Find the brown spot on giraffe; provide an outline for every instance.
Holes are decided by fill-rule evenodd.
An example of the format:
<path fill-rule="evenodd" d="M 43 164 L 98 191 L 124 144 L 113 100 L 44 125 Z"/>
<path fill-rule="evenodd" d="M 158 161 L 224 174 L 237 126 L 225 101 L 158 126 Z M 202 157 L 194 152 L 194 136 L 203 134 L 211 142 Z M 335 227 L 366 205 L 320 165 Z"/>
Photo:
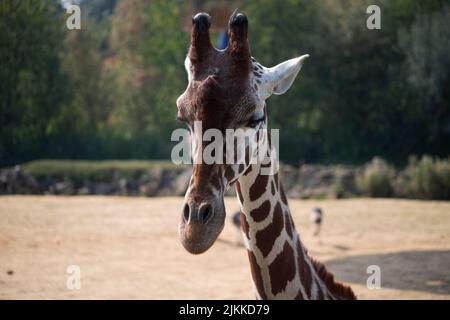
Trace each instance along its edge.
<path fill-rule="evenodd" d="M 265 258 L 268 255 L 272 249 L 275 241 L 277 239 L 284 227 L 283 214 L 280 203 L 277 203 L 273 212 L 273 216 L 272 221 L 267 227 L 261 230 L 256 233 L 256 242 L 257 246 Z"/>
<path fill-rule="evenodd" d="M 287 233 L 290 239 L 291 238 L 292 240 L 293 234 L 292 230 L 293 228 L 291 221 L 291 218 L 289 212 L 285 212 L 285 228 Z"/>
<path fill-rule="evenodd" d="M 282 202 L 286 205 L 288 205 L 288 201 L 286 195 L 284 191 L 284 189 L 282 185 L 280 185 L 279 190 L 280 188 L 280 193 Z"/>
<path fill-rule="evenodd" d="M 268 175 L 260 175 L 262 174 L 258 175 L 254 183 L 250 188 L 249 194 L 251 202 L 252 201 L 254 201 L 261 197 L 267 189 Z"/>
<path fill-rule="evenodd" d="M 252 277 L 256 288 L 258 292 L 258 293 L 262 299 L 267 299 L 267 296 L 265 292 L 260 266 L 258 264 L 255 256 L 253 252 L 248 250 L 248 255 L 251 268 Z"/>
<path fill-rule="evenodd" d="M 250 213 L 251 216 L 255 222 L 260 222 L 267 218 L 267 217 L 270 213 L 271 204 L 269 200 L 265 200 L 258 208 L 253 209 Z"/>
<path fill-rule="evenodd" d="M 313 279 L 309 265 L 307 264 L 305 259 L 307 258 L 304 253 L 300 241 L 297 241 L 297 259 L 299 274 L 301 280 L 306 294 L 309 300 L 310 297 L 311 299 L 311 288 Z"/>
<path fill-rule="evenodd" d="M 293 280 L 296 273 L 294 252 L 292 248 L 286 241 L 281 252 L 274 260 L 269 266 L 269 270 L 272 292 L 275 295 L 281 292 L 285 289 L 288 282 Z"/>
<path fill-rule="evenodd" d="M 246 170 L 243 175 L 246 176 L 250 173 L 252 172 L 253 165 L 249 165 L 247 169 Z"/>

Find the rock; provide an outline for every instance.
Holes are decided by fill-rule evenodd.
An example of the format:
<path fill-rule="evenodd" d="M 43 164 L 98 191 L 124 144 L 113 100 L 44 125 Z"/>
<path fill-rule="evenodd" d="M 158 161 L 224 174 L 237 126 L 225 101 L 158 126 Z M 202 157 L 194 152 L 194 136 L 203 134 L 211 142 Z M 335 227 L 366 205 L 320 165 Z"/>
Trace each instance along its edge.
<path fill-rule="evenodd" d="M 38 194 L 42 193 L 40 186 L 32 175 L 23 173 L 22 168 L 18 165 L 14 167 L 1 170 L 0 177 L 0 193 L 7 194 Z"/>
<path fill-rule="evenodd" d="M 356 193 L 356 185 L 355 183 L 356 169 L 351 167 L 341 166 L 331 166 L 304 164 L 298 170 L 298 174 L 295 175 L 292 168 L 285 169 L 282 176 L 283 184 L 287 175 L 288 178 L 286 188 L 287 195 L 292 198 L 341 198 Z"/>
<path fill-rule="evenodd" d="M 64 181 L 58 182 L 54 185 L 55 194 L 62 195 L 72 195 L 75 193 L 73 184 L 70 180 L 66 179 Z"/>
<path fill-rule="evenodd" d="M 192 169 L 184 169 L 178 175 L 173 182 L 172 186 L 173 192 L 176 195 L 183 196 L 186 191 L 188 187 L 189 183 L 192 173 Z"/>
<path fill-rule="evenodd" d="M 78 195 L 89 195 L 90 193 L 90 189 L 87 187 L 82 187 L 78 189 L 77 192 Z"/>
<path fill-rule="evenodd" d="M 64 177 L 41 178 L 37 179 L 31 175 L 23 172 L 20 166 L 0 170 L 0 194 L 60 194 L 65 195 L 78 194 L 82 195 L 91 194 L 105 195 L 150 196 L 184 196 L 192 173 L 192 167 L 181 167 L 173 168 L 155 167 L 137 177 L 123 177 L 119 171 L 113 171 L 108 181 L 95 182 L 86 180 L 81 183 L 76 183 Z M 279 174 L 288 197 L 295 198 L 337 198 L 346 197 L 357 194 L 355 179 L 360 169 L 352 167 L 336 165 L 332 166 L 304 164 L 298 168 L 288 165 L 282 165 Z M 231 187 L 226 195 L 234 195 L 234 187 Z"/>
<path fill-rule="evenodd" d="M 92 193 L 96 195 L 106 195 L 113 194 L 113 187 L 111 183 L 102 182 L 98 182 L 93 184 Z"/>

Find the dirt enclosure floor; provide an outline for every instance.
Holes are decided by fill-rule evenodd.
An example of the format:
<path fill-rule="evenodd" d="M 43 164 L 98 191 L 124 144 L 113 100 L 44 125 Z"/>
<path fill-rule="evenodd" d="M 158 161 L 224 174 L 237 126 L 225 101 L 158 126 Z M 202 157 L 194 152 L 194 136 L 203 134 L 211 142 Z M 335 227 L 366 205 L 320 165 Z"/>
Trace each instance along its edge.
<path fill-rule="evenodd" d="M 236 233 L 228 215 L 225 229 L 216 243 L 207 253 L 197 256 L 189 255 L 182 247 L 177 238 L 177 226 L 182 202 L 181 198 L 140 198 L 81 196 L 74 197 L 34 196 L 1 196 L 0 201 L 0 299 L 78 299 L 82 298 L 93 299 L 253 299 L 251 277 L 245 249 L 236 244 Z M 435 202 L 396 200 L 351 199 L 353 200 L 290 200 L 296 225 L 306 246 L 312 255 L 322 261 L 335 273 L 337 278 L 349 283 L 360 299 L 450 299 L 450 202 Z M 309 220 L 309 209 L 318 205 L 326 212 L 322 232 L 318 238 L 312 237 L 313 228 Z M 381 271 L 381 289 L 368 289 L 366 285 L 368 265 L 378 265 Z M 79 266 L 81 289 L 73 290 L 67 288 L 69 265 Z M 228 212 L 234 211 L 238 206 L 235 198 L 226 198 Z"/>

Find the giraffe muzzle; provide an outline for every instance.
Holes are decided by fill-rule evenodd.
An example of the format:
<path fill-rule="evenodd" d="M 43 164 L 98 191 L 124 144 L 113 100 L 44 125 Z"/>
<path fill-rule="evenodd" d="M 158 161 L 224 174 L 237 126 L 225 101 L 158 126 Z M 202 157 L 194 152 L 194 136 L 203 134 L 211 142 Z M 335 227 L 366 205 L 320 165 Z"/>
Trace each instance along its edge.
<path fill-rule="evenodd" d="M 182 244 L 187 251 L 193 254 L 199 254 L 204 252 L 212 246 L 224 227 L 225 215 L 225 210 L 223 202 L 223 198 L 214 198 L 198 203 L 191 201 L 186 201 L 183 207 L 179 227 L 179 234 Z"/>

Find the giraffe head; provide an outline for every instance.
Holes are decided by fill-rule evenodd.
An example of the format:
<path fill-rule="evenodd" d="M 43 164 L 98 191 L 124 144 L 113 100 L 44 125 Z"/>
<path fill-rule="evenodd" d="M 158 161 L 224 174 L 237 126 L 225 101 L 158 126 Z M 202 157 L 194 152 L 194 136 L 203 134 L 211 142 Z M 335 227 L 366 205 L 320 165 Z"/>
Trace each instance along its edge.
<path fill-rule="evenodd" d="M 226 49 L 220 51 L 211 45 L 209 30 L 211 19 L 207 13 L 199 13 L 193 19 L 190 48 L 185 63 L 188 76 L 188 86 L 184 93 L 177 99 L 178 119 L 189 126 L 193 139 L 193 156 L 194 164 L 193 173 L 185 197 L 179 227 L 180 239 L 185 249 L 194 254 L 202 253 L 211 247 L 223 229 L 225 218 L 225 211 L 223 197 L 225 190 L 244 173 L 249 165 L 248 161 L 244 164 L 208 164 L 198 159 L 204 154 L 195 150 L 202 150 L 211 142 L 205 142 L 204 133 L 209 129 L 217 129 L 224 135 L 226 129 L 235 129 L 264 128 L 268 125 L 265 109 L 265 100 L 273 94 L 283 94 L 289 89 L 296 77 L 307 55 L 286 61 L 272 68 L 265 68 L 251 57 L 247 36 L 248 30 L 248 21 L 243 13 L 234 13 L 230 18 L 228 29 L 229 43 Z M 250 150 L 244 146 L 235 146 L 246 150 Z M 194 125 L 201 122 L 201 129 Z"/>

